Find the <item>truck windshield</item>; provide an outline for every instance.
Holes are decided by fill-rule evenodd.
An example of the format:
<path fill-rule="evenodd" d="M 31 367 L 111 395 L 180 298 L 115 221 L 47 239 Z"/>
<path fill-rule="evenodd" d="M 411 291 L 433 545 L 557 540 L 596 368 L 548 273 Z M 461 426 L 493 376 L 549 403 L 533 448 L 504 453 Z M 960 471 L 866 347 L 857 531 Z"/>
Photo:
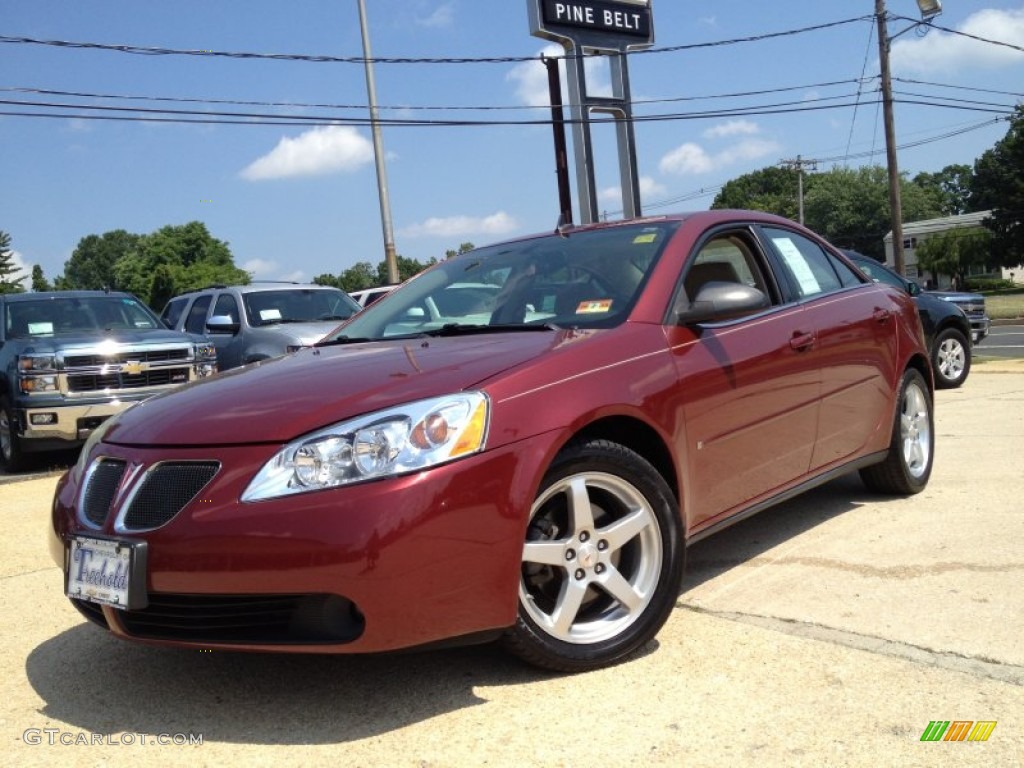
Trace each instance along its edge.
<path fill-rule="evenodd" d="M 94 297 L 53 297 L 30 301 L 8 302 L 3 320 L 7 338 L 43 337 L 64 334 L 88 332 L 100 332 L 121 329 L 152 329 L 161 327 L 158 319 L 140 302 L 134 298 L 122 296 L 98 296 Z"/>

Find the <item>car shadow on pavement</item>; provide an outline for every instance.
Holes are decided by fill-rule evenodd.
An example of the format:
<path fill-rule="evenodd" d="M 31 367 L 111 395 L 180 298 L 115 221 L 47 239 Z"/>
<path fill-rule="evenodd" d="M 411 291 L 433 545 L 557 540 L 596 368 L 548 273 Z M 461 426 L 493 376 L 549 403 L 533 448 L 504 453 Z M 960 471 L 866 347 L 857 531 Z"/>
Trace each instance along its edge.
<path fill-rule="evenodd" d="M 474 688 L 526 684 L 551 678 L 553 674 L 534 669 L 490 645 L 384 655 L 300 655 L 205 652 L 146 646 L 119 640 L 84 622 L 37 646 L 27 658 L 26 676 L 44 703 L 38 711 L 46 717 L 92 733 L 203 734 L 204 741 L 252 744 L 325 744 L 344 743 L 377 736 L 451 712 L 488 703 Z"/>
<path fill-rule="evenodd" d="M 796 538 L 800 535 L 829 520 L 850 511 L 864 503 L 884 498 L 867 490 L 855 472 L 818 487 L 786 502 L 765 510 L 691 546 L 688 551 L 682 594 L 730 570 Z"/>

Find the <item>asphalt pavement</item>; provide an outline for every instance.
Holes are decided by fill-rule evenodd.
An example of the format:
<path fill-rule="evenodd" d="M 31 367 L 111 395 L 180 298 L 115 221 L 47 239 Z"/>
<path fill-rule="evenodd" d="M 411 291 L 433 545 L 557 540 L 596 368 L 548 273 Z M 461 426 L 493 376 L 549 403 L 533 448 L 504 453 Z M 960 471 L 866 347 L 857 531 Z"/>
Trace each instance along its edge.
<path fill-rule="evenodd" d="M 693 546 L 678 606 L 656 641 L 639 657 L 610 669 L 570 677 L 540 673 L 489 647 L 368 657 L 305 657 L 194 652 L 122 643 L 84 622 L 63 598 L 61 571 L 51 563 L 43 540 L 55 476 L 0 485 L 0 510 L 7 533 L 0 545 L 0 602 L 4 617 L 0 738 L 9 761 L 18 766 L 177 765 L 525 766 L 880 766 L 1024 766 L 1024 528 L 1021 448 L 1024 444 L 1024 361 L 976 364 L 965 387 L 937 393 L 937 459 L 929 488 L 913 498 L 873 497 L 854 476 L 842 478 Z M 985 742 L 920 740 L 932 721 L 996 723 Z"/>

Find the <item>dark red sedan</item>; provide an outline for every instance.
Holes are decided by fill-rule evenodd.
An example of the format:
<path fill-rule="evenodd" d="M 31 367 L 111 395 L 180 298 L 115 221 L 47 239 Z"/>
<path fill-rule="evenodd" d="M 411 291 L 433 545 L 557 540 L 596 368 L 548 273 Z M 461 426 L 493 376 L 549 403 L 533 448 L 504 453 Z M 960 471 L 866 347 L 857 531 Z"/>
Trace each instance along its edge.
<path fill-rule="evenodd" d="M 52 554 L 65 571 L 65 593 L 87 618 L 122 638 L 202 648 L 320 652 L 372 652 L 441 643 L 498 639 L 530 663 L 575 672 L 616 662 L 648 642 L 667 619 L 678 596 L 687 544 L 833 477 L 858 469 L 868 486 L 884 493 L 915 494 L 927 485 L 933 459 L 932 375 L 916 308 L 907 293 L 868 280 L 831 246 L 789 220 L 747 211 L 715 211 L 583 227 L 481 248 L 439 263 L 359 314 L 315 347 L 226 373 L 134 407 L 94 431 L 77 464 L 59 483 L 53 509 Z"/>

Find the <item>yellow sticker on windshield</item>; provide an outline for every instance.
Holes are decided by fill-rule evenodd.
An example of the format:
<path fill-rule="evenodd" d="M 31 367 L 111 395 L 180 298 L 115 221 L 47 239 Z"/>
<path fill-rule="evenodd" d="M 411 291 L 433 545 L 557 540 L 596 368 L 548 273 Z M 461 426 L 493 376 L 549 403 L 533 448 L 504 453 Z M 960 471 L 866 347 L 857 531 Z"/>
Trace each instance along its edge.
<path fill-rule="evenodd" d="M 613 301 L 610 299 L 604 299 L 600 300 L 589 300 L 580 302 L 577 307 L 575 312 L 576 314 L 601 313 L 610 311 Z"/>
<path fill-rule="evenodd" d="M 653 243 L 657 238 L 657 233 L 644 233 L 636 236 L 633 241 L 634 244 L 640 244 Z"/>

